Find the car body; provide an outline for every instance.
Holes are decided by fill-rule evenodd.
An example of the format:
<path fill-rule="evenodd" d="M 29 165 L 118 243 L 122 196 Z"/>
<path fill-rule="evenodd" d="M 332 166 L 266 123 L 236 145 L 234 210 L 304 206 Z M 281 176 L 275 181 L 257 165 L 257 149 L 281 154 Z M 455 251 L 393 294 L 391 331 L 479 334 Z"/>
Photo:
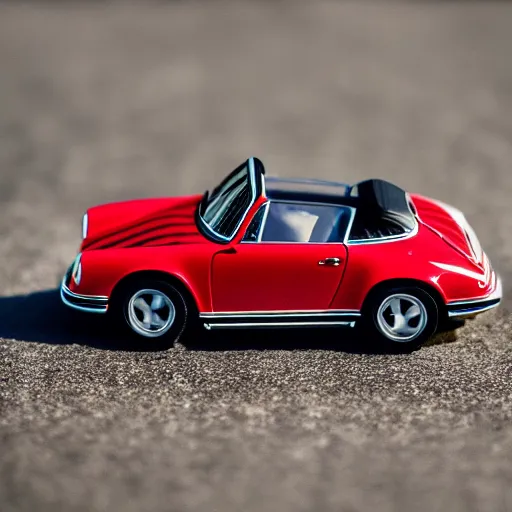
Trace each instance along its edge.
<path fill-rule="evenodd" d="M 87 313 L 106 313 L 112 310 L 141 338 L 152 340 L 179 335 L 187 322 L 178 315 L 196 316 L 206 329 L 272 327 L 351 327 L 368 322 L 373 333 L 383 341 L 412 347 L 422 343 L 451 320 L 469 318 L 499 305 L 503 286 L 473 230 L 459 209 L 421 195 L 409 193 L 388 181 L 373 179 L 351 185 L 321 180 L 280 179 L 267 176 L 262 161 L 251 157 L 227 176 L 210 194 L 132 200 L 95 206 L 84 215 L 80 252 L 62 280 L 61 295 L 64 304 Z M 179 306 L 159 286 L 146 286 L 147 282 L 170 286 Z M 165 319 L 157 312 L 165 307 Z M 149 328 L 153 318 L 157 323 Z M 146 296 L 137 293 L 146 290 Z"/>

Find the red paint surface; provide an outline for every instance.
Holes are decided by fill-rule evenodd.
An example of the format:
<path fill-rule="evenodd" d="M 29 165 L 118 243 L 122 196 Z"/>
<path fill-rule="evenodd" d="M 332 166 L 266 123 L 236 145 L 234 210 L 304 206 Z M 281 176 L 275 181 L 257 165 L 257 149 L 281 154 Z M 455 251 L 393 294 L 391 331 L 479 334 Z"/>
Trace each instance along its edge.
<path fill-rule="evenodd" d="M 370 290 L 379 283 L 394 279 L 415 279 L 437 290 L 445 301 L 475 299 L 487 295 L 492 289 L 492 272 L 485 256 L 484 264 L 479 266 L 472 261 L 464 233 L 447 212 L 423 196 L 411 195 L 421 220 L 417 235 L 410 238 L 383 243 L 353 244 L 314 244 L 242 243 L 241 239 L 252 217 L 265 198 L 260 198 L 253 207 L 234 240 L 226 245 L 210 241 L 201 234 L 195 222 L 195 208 L 201 196 L 136 200 L 97 206 L 89 210 L 89 235 L 82 247 L 82 280 L 79 287 L 71 283 L 71 290 L 81 294 L 110 296 L 115 285 L 123 278 L 133 273 L 150 270 L 163 272 L 181 280 L 191 293 L 201 312 L 222 311 L 319 310 L 330 309 L 359 310 Z M 340 266 L 320 266 L 317 262 L 329 257 L 339 257 L 341 262 Z M 435 262 L 450 266 L 451 270 L 440 269 Z M 456 268 L 471 275 L 467 276 L 452 270 Z M 234 249 L 233 254 L 225 253 L 225 249 Z"/>
<path fill-rule="evenodd" d="M 346 263 L 346 248 L 343 244 L 243 243 L 235 246 L 236 253 L 217 253 L 213 259 L 212 300 L 214 311 L 246 311 L 303 310 L 328 309 L 334 297 Z M 338 257 L 341 261 L 339 266 L 319 265 L 319 261 L 328 257 Z"/>

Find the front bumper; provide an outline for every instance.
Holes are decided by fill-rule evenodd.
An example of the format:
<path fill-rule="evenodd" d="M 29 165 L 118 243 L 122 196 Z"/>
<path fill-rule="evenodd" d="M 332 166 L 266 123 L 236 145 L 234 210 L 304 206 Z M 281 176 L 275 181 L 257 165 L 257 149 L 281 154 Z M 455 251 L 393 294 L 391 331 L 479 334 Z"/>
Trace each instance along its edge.
<path fill-rule="evenodd" d="M 108 297 L 102 296 L 81 295 L 73 292 L 69 289 L 69 285 L 71 278 L 71 267 L 69 268 L 61 283 L 60 293 L 62 302 L 67 306 L 80 311 L 91 313 L 98 313 L 103 314 L 107 312 L 108 306 Z"/>
<path fill-rule="evenodd" d="M 499 276 L 495 275 L 495 284 L 491 293 L 485 297 L 473 300 L 451 302 L 447 304 L 448 316 L 451 319 L 462 319 L 472 317 L 497 307 L 501 302 L 503 296 L 502 285 L 502 281 Z"/>

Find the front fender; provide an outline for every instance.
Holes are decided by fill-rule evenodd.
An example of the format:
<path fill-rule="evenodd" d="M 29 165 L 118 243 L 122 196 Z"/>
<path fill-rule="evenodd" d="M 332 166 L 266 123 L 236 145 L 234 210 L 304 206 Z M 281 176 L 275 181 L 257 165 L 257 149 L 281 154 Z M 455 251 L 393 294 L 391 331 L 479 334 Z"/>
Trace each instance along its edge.
<path fill-rule="evenodd" d="M 72 292 L 84 295 L 110 296 L 114 288 L 121 280 L 134 273 L 147 271 L 162 272 L 179 279 L 189 290 L 200 311 L 208 311 L 211 305 L 210 282 L 210 272 L 213 250 L 208 250 L 209 246 L 202 245 L 198 246 L 189 245 L 178 248 L 172 247 L 148 247 L 142 248 L 87 251 L 82 254 L 82 278 L 79 286 L 72 282 L 69 287 Z"/>

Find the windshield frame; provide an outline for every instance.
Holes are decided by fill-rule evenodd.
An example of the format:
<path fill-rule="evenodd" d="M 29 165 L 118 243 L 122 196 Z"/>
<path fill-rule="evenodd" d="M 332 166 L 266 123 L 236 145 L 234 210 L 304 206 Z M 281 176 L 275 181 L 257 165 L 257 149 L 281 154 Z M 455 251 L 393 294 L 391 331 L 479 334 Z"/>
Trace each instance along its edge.
<path fill-rule="evenodd" d="M 204 218 L 203 214 L 208 206 L 208 201 L 210 197 L 209 191 L 206 191 L 198 206 L 196 213 L 196 218 L 198 222 L 198 226 L 202 234 L 207 238 L 215 242 L 226 244 L 232 241 L 240 231 L 240 229 L 257 200 L 263 191 L 263 172 L 261 172 L 262 179 L 257 181 L 255 159 L 251 157 L 240 165 L 227 176 L 213 190 L 220 188 L 245 167 L 247 167 L 247 175 L 251 192 L 251 197 L 250 202 L 233 231 L 232 235 L 228 237 L 219 233 L 214 229 L 210 225 Z M 257 183 L 261 181 L 261 185 Z"/>

